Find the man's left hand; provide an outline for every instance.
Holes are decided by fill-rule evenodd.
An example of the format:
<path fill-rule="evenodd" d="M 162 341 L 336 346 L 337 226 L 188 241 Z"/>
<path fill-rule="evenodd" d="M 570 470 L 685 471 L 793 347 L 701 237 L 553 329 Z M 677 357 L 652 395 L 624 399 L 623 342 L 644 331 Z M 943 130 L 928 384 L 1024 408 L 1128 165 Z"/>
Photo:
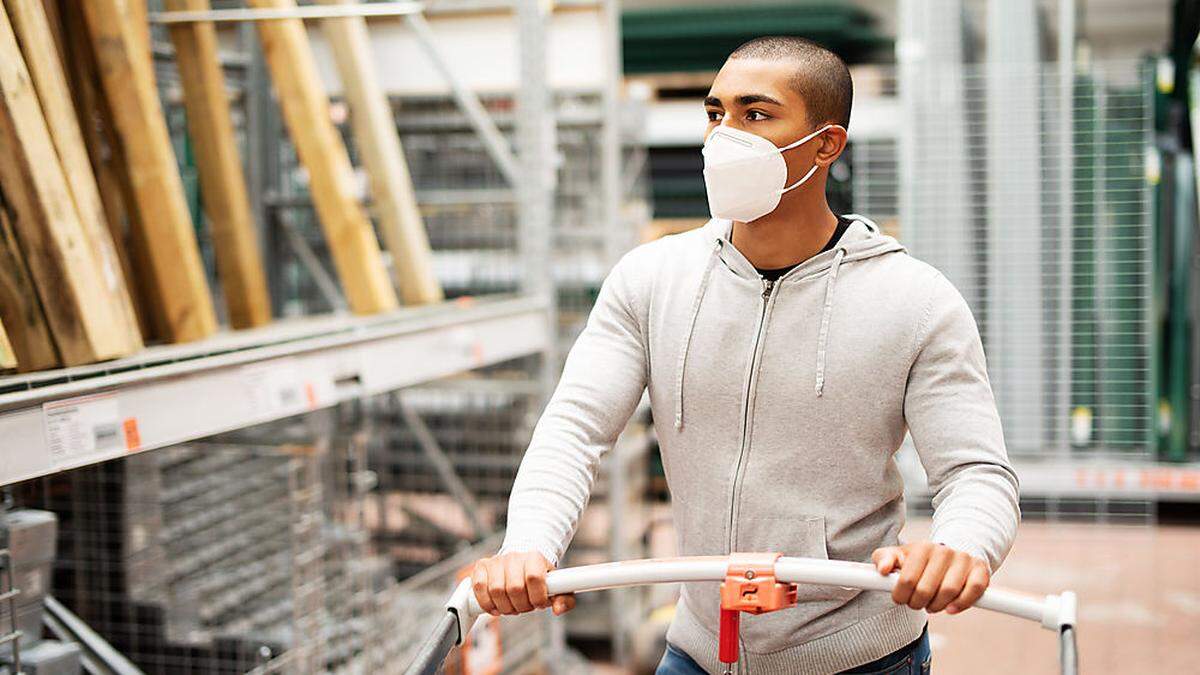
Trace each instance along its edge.
<path fill-rule="evenodd" d="M 899 569 L 899 577 L 891 595 L 896 604 L 905 604 L 914 609 L 925 609 L 932 614 L 946 609 L 947 614 L 956 614 L 969 608 L 978 600 L 990 583 L 990 568 L 984 560 L 933 542 L 921 541 L 902 545 L 876 549 L 871 557 L 882 576 Z"/>

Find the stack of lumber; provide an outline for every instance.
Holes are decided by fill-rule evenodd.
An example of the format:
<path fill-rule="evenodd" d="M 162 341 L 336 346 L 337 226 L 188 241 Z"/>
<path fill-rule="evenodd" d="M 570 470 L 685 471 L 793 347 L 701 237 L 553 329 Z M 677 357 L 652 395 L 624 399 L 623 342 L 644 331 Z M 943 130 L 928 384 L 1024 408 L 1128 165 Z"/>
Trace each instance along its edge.
<path fill-rule="evenodd" d="M 141 349 L 144 342 L 185 342 L 205 338 L 218 330 L 218 321 L 155 80 L 145 0 L 0 0 L 0 369 L 36 370 L 115 359 Z M 389 108 L 377 81 L 363 18 L 325 20 L 342 79 L 347 83 L 356 140 L 363 150 L 382 234 L 393 260 L 394 279 L 390 279 L 371 219 L 355 195 L 349 155 L 333 123 L 305 28 L 299 18 L 257 22 L 258 32 L 286 125 L 309 178 L 313 202 L 350 308 L 361 315 L 391 310 L 399 304 L 396 286 L 409 305 L 442 301 L 442 291 L 432 271 L 430 250 Z M 269 323 L 272 314 L 256 226 L 234 132 L 229 100 L 212 22 L 169 24 L 200 181 L 204 210 L 230 326 L 247 329 Z M 164 0 L 167 11 L 209 10 L 209 0 Z M 255 8 L 292 8 L 294 0 L 250 0 Z"/>

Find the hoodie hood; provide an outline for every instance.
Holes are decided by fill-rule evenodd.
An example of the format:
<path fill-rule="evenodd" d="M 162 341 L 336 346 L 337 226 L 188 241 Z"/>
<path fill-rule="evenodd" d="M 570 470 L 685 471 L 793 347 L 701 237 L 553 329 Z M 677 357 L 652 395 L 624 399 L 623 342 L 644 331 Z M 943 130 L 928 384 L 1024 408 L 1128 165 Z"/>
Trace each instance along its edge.
<path fill-rule="evenodd" d="M 781 283 L 791 279 L 803 279 L 822 274 L 843 263 L 866 259 L 897 251 L 908 251 L 905 247 L 894 238 L 881 232 L 878 225 L 865 217 L 854 214 L 846 214 L 851 224 L 833 248 L 818 254 L 801 263 L 780 278 Z M 706 240 L 714 243 L 721 260 L 732 273 L 745 278 L 757 279 L 761 277 L 754 267 L 731 242 L 732 220 L 709 220 L 704 227 Z"/>
<path fill-rule="evenodd" d="M 817 346 L 814 391 L 816 396 L 823 396 L 829 327 L 835 296 L 834 290 L 841 264 L 857 262 L 896 252 L 907 252 L 906 248 L 893 237 L 882 233 L 878 225 L 865 217 L 855 214 L 846 214 L 851 224 L 833 248 L 818 254 L 802 262 L 779 278 L 776 283 L 782 285 L 807 280 L 824 275 L 826 279 Z M 720 264 L 730 273 L 746 279 L 762 279 L 757 270 L 731 242 L 732 220 L 712 219 L 702 228 L 705 242 L 712 248 L 695 294 L 677 365 L 675 428 L 683 428 L 683 388 L 689 352 L 698 314 L 712 273 Z"/>

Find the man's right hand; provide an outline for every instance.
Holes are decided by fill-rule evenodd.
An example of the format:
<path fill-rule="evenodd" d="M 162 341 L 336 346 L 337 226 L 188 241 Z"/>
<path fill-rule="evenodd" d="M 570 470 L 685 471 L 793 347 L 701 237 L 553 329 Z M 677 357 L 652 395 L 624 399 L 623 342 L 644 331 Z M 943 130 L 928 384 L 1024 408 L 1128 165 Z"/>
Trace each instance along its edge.
<path fill-rule="evenodd" d="M 493 615 L 512 615 L 550 607 L 555 615 L 564 614 L 575 606 L 574 594 L 548 597 L 546 575 L 553 568 L 539 552 L 515 552 L 479 560 L 475 565 L 472 574 L 472 588 L 480 607 L 486 612 Z"/>

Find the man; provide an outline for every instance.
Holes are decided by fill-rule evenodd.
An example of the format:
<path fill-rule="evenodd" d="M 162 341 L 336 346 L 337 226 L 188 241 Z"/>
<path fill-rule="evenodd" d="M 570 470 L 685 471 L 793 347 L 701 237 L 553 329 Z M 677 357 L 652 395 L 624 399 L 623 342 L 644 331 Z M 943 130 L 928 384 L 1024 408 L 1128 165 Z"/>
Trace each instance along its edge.
<path fill-rule="evenodd" d="M 625 255 L 610 273 L 523 458 L 510 501 L 507 537 L 500 553 L 475 565 L 473 577 L 476 599 L 490 613 L 511 614 L 551 606 L 557 615 L 573 607 L 573 597 L 547 597 L 544 574 L 560 560 L 587 502 L 599 459 L 611 447 L 647 387 L 673 505 L 680 555 L 719 555 L 746 550 L 875 563 L 881 575 L 900 570 L 892 596 L 840 588 L 801 586 L 798 607 L 743 620 L 741 673 L 930 672 L 926 612 L 960 613 L 977 601 L 1010 548 L 1019 522 L 1018 483 L 1007 457 L 977 326 L 963 297 L 946 278 L 863 217 L 836 217 L 824 197 L 829 167 L 845 149 L 852 96 L 850 73 L 838 56 L 804 39 L 769 37 L 751 41 L 733 52 L 716 77 L 705 103 L 710 125 L 704 149 L 706 185 L 714 218 L 702 228 L 642 245 Z M 712 583 L 684 583 L 659 673 L 721 672 L 717 656 L 718 592 Z M 902 480 L 893 458 L 908 429 L 928 475 L 935 508 L 930 541 L 898 542 L 905 515 Z"/>

